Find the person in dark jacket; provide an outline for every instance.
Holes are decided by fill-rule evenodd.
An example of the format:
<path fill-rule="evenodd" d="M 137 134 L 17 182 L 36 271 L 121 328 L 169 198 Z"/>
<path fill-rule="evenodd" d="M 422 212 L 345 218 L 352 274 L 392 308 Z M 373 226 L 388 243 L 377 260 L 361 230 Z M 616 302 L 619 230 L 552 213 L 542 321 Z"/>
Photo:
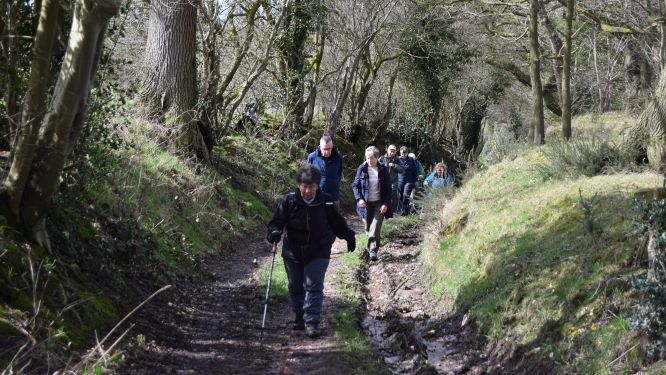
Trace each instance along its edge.
<path fill-rule="evenodd" d="M 327 201 L 333 202 L 335 207 L 339 210 L 339 191 L 343 167 L 343 159 L 341 154 L 334 147 L 332 138 L 328 135 L 323 135 L 320 140 L 320 143 L 317 149 L 308 155 L 307 162 L 313 165 L 321 172 L 322 176 L 320 188 L 326 195 Z"/>
<path fill-rule="evenodd" d="M 391 208 L 394 213 L 397 209 L 398 201 L 399 201 L 398 186 L 398 174 L 404 172 L 404 168 L 398 163 L 397 147 L 392 144 L 388 146 L 386 154 L 381 156 L 379 159 L 379 162 L 388 168 L 390 176 L 391 188 Z"/>
<path fill-rule="evenodd" d="M 391 182 L 388 168 L 382 164 L 378 162 L 379 151 L 375 146 L 370 146 L 365 151 L 365 155 L 366 161 L 358 167 L 352 186 L 353 193 L 357 203 L 357 211 L 359 215 L 364 221 L 368 239 L 367 248 L 370 260 L 374 261 L 377 260 L 377 252 L 380 246 L 381 232 L 381 228 L 384 218 L 388 218 L 392 217 L 391 201 Z"/>
<path fill-rule="evenodd" d="M 331 202 L 326 202 L 323 192 L 319 188 L 321 174 L 318 169 L 309 164 L 305 164 L 297 171 L 296 178 L 298 186 L 295 191 L 287 194 L 278 205 L 272 219 L 267 225 L 267 240 L 271 243 L 279 242 L 284 231 L 286 232 L 282 243 L 282 255 L 288 279 L 288 287 L 291 305 L 296 316 L 293 328 L 298 330 L 305 329 L 308 336 L 314 338 L 320 335 L 319 325 L 323 308 L 323 291 L 325 274 L 329 263 L 332 245 L 335 239 L 334 235 L 347 241 L 347 250 L 351 252 L 356 248 L 355 232 L 350 229 L 338 210 L 334 209 Z"/>
<path fill-rule="evenodd" d="M 402 210 L 401 215 L 409 215 L 411 212 L 411 195 L 415 188 L 418 181 L 418 168 L 414 159 L 409 156 L 407 146 L 402 146 L 400 149 L 400 156 L 398 159 L 398 164 L 402 166 L 404 170 L 398 174 L 398 191 Z"/>

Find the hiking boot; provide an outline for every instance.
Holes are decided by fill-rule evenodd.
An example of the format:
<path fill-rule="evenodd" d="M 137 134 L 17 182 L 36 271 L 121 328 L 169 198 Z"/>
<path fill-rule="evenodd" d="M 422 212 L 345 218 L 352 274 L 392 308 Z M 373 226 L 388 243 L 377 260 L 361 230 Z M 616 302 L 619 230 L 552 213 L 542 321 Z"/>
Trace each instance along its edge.
<path fill-rule="evenodd" d="M 376 250 L 370 250 L 369 253 L 369 259 L 372 261 L 377 261 L 378 259 Z"/>
<path fill-rule="evenodd" d="M 306 335 L 310 338 L 315 338 L 320 337 L 321 333 L 319 329 L 319 323 L 317 322 L 308 322 L 306 323 L 305 324 L 305 331 Z"/>
<path fill-rule="evenodd" d="M 297 315 L 292 324 L 292 329 L 295 330 L 304 330 L 305 328 L 305 322 L 302 315 L 299 316 Z"/>

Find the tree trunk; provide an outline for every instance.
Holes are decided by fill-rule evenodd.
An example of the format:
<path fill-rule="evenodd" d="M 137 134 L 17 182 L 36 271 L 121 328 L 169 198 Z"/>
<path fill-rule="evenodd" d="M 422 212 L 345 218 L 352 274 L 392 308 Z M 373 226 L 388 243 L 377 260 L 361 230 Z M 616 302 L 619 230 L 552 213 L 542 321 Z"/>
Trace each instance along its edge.
<path fill-rule="evenodd" d="M 228 129 L 233 118 L 233 114 L 236 110 L 253 84 L 261 75 L 266 68 L 270 58 L 272 49 L 278 34 L 282 28 L 282 24 L 285 18 L 285 13 L 283 10 L 273 24 L 273 28 L 267 42 L 262 56 L 256 60 L 253 64 L 249 75 L 240 91 L 230 105 L 230 109 L 227 111 L 224 122 L 224 127 Z M 287 0 L 282 6 L 287 9 L 290 5 L 290 0 Z"/>
<path fill-rule="evenodd" d="M 217 89 L 217 101 L 223 101 L 223 96 L 229 85 L 232 81 L 247 53 L 251 45 L 254 38 L 255 16 L 261 4 L 261 1 L 256 1 L 246 12 L 245 16 L 246 20 L 246 33 L 245 38 L 241 44 L 236 47 L 234 58 L 223 77 L 222 82 Z M 232 33 L 234 33 L 236 37 L 238 36 L 232 21 Z"/>
<path fill-rule="evenodd" d="M 67 48 L 48 113 L 44 118 L 38 133 L 37 143 L 33 153 L 17 154 L 12 163 L 12 172 L 3 183 L 8 192 L 14 192 L 3 196 L 9 207 L 18 207 L 18 212 L 13 210 L 14 218 L 28 233 L 31 237 L 46 247 L 50 247 L 44 224 L 44 218 L 51 204 L 52 198 L 57 189 L 65 161 L 75 145 L 84 125 L 92 81 L 102 49 L 105 31 L 109 19 L 118 12 L 121 0 L 100 0 L 93 2 L 80 0 L 76 4 Z M 22 134 L 21 143 L 27 142 L 30 132 Z M 42 10 L 49 9 L 46 0 Z M 19 186 L 20 182 L 25 182 L 25 186 Z"/>
<path fill-rule="evenodd" d="M 563 58 L 562 56 L 564 44 L 555 25 L 551 19 L 546 13 L 544 8 L 540 6 L 544 28 L 549 40 L 554 58 L 552 60 L 553 76 L 554 76 L 557 88 L 557 93 L 561 93 L 563 85 Z M 561 107 L 561 101 L 558 99 Z"/>
<path fill-rule="evenodd" d="M 312 77 L 308 96 L 306 102 L 306 111 L 304 117 L 304 126 L 309 129 L 312 125 L 317 94 L 321 67 L 321 63 L 324 52 L 326 37 L 323 26 L 320 26 L 318 31 L 316 52 L 311 62 L 312 72 Z"/>
<path fill-rule="evenodd" d="M 544 144 L 545 140 L 545 130 L 543 108 L 543 96 L 542 85 L 540 75 L 540 60 L 538 36 L 538 0 L 530 0 L 529 30 L 530 71 L 532 85 L 533 111 L 529 136 L 528 134 L 529 141 L 535 144 Z"/>
<path fill-rule="evenodd" d="M 220 56 L 218 50 L 218 35 L 220 27 L 220 19 L 221 15 L 220 6 L 216 1 L 209 0 L 202 4 L 199 15 L 199 30 L 201 35 L 202 63 L 203 70 L 201 79 L 202 85 L 202 97 L 200 111 L 198 115 L 203 121 L 209 123 L 212 129 L 219 129 L 219 119 L 218 117 L 221 107 L 216 97 L 217 88 L 220 80 Z"/>
<path fill-rule="evenodd" d="M 573 17 L 575 0 L 567 0 L 565 19 L 566 23 L 565 37 L 563 53 L 562 87 L 562 130 L 564 139 L 568 141 L 571 137 L 571 93 L 570 89 L 571 75 L 570 77 L 571 69 L 572 32 L 572 21 Z"/>
<path fill-rule="evenodd" d="M 9 197 L 11 213 L 17 218 L 21 216 L 20 209 L 22 196 L 25 185 L 29 177 L 29 173 L 21 172 L 30 170 L 34 156 L 34 152 L 37 142 L 39 129 L 46 110 L 46 104 L 50 78 L 50 62 L 57 30 L 60 8 L 58 0 L 44 0 L 40 11 L 39 24 L 35 36 L 28 89 L 25 98 L 21 118 L 21 122 L 12 150 L 11 162 L 8 176 L 4 182 L 5 192 Z"/>
<path fill-rule="evenodd" d="M 623 52 L 625 56 L 624 62 L 625 84 L 625 91 L 624 110 L 629 112 L 644 107 L 646 94 L 645 87 L 646 77 L 649 77 L 649 64 L 646 63 L 642 50 L 637 44 L 638 40 L 635 40 L 627 45 Z"/>
<path fill-rule="evenodd" d="M 542 89 L 545 106 L 554 114 L 558 117 L 562 115 L 562 110 L 559 101 L 557 85 L 554 83 L 555 79 L 552 75 L 546 82 Z M 522 69 L 515 64 L 510 62 L 493 60 L 487 60 L 486 63 L 504 70 L 512 74 L 519 82 L 528 87 L 532 88 L 531 79 L 530 75 L 521 70 Z"/>
<path fill-rule="evenodd" d="M 304 124 L 304 115 L 306 107 L 304 100 L 304 89 L 306 58 L 304 49 L 308 36 L 308 30 L 312 18 L 307 9 L 307 1 L 301 0 L 294 0 L 290 5 L 285 7 L 284 12 L 287 12 L 284 23 L 284 37 L 280 40 L 279 47 L 281 54 L 281 72 L 283 76 L 286 97 L 284 111 L 283 127 L 294 131 L 299 136 L 307 133 Z"/>
<path fill-rule="evenodd" d="M 394 108 L 393 103 L 393 96 L 394 86 L 398 75 L 398 71 L 399 70 L 395 69 L 389 80 L 389 84 L 387 96 L 386 101 L 386 110 L 380 124 L 377 129 L 373 138 L 373 144 L 379 144 L 381 140 L 382 140 L 390 122 L 391 116 L 392 118 Z"/>
<path fill-rule="evenodd" d="M 141 95 L 152 114 L 163 118 L 175 134 L 175 144 L 179 149 L 195 152 L 197 156 L 205 160 L 209 160 L 209 150 L 205 143 L 196 118 L 195 107 L 197 98 L 196 73 L 196 32 L 197 10 L 195 2 L 175 0 L 151 1 L 149 12 L 148 33 L 144 61 L 145 77 L 142 83 Z"/>
<path fill-rule="evenodd" d="M 8 0 L 4 6 L 6 16 L 2 38 L 2 46 L 6 56 L 5 67 L 5 75 L 6 83 L 4 97 L 7 118 L 3 120 L 6 122 L 1 134 L 6 134 L 0 140 L 0 146 L 6 150 L 11 142 L 11 138 L 18 126 L 19 115 L 18 98 L 17 56 L 18 52 L 17 17 L 17 10 L 18 2 L 15 0 Z"/>

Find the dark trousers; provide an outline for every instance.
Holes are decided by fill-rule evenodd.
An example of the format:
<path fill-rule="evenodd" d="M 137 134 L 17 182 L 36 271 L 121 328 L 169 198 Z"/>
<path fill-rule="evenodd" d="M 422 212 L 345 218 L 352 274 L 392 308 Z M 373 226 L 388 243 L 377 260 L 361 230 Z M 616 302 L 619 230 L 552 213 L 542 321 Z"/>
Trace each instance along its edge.
<path fill-rule="evenodd" d="M 306 263 L 295 262 L 284 258 L 284 263 L 288 278 L 288 287 L 291 306 L 294 312 L 298 316 L 303 316 L 305 322 L 320 322 L 323 310 L 323 294 L 325 274 L 329 263 L 329 259 L 313 259 Z"/>
<path fill-rule="evenodd" d="M 399 184 L 398 191 L 400 196 L 399 198 L 401 203 L 402 209 L 402 215 L 409 215 L 411 212 L 411 195 L 415 188 L 415 183 L 411 182 L 404 182 Z"/>

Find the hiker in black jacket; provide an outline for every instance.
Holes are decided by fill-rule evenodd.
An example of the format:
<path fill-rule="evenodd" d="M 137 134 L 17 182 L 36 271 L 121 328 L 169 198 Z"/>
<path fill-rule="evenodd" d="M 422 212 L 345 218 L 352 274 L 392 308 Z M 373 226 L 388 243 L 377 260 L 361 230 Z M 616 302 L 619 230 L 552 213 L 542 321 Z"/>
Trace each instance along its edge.
<path fill-rule="evenodd" d="M 319 325 L 323 308 L 323 291 L 325 274 L 330 260 L 331 248 L 336 236 L 347 241 L 347 250 L 351 252 L 355 250 L 355 232 L 350 229 L 338 210 L 333 209 L 333 202 L 326 202 L 324 194 L 319 188 L 321 174 L 317 168 L 307 163 L 299 169 L 296 175 L 298 187 L 295 191 L 285 195 L 267 226 L 267 240 L 272 244 L 280 241 L 283 231 L 286 231 L 282 246 L 282 255 L 288 278 L 288 284 L 291 306 L 296 316 L 293 328 L 298 330 L 305 329 L 308 336 L 313 338 L 320 335 Z"/>

